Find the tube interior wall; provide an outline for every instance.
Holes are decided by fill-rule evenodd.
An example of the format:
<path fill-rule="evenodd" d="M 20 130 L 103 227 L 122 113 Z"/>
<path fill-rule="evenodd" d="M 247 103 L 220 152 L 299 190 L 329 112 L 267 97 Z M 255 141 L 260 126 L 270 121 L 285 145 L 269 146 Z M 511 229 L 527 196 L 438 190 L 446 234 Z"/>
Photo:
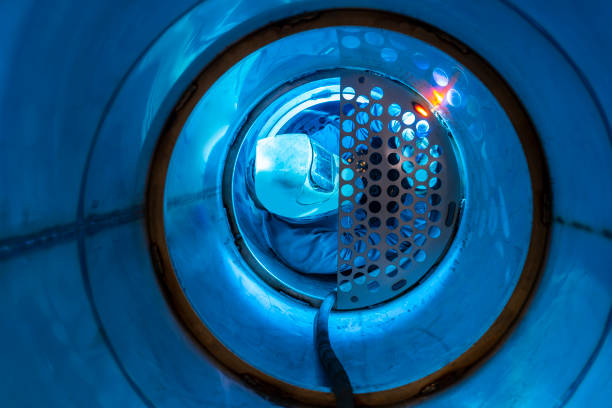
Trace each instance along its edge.
<path fill-rule="evenodd" d="M 609 26 L 612 10 L 596 0 L 583 2 L 579 8 L 567 1 L 548 4 L 517 0 L 483 4 L 479 2 L 426 1 L 407 4 L 391 0 L 277 1 L 158 1 L 94 1 L 81 5 L 68 1 L 45 4 L 29 0 L 0 3 L 0 129 L 0 303 L 4 310 L 0 324 L 0 365 L 5 373 L 0 392 L 7 406 L 264 407 L 284 404 L 256 391 L 200 349 L 173 314 L 156 279 L 149 251 L 143 210 L 150 159 L 165 120 L 194 76 L 230 44 L 275 20 L 328 7 L 369 7 L 412 16 L 429 23 L 462 40 L 493 65 L 519 96 L 538 130 L 550 172 L 553 207 L 550 249 L 539 285 L 522 319 L 496 352 L 457 384 L 420 402 L 425 406 L 495 406 L 558 407 L 605 406 L 612 396 L 612 342 L 609 329 L 612 325 L 612 219 L 609 177 L 612 172 L 612 85 L 607 72 L 612 68 L 612 39 Z M 340 359 L 369 355 L 366 349 L 340 351 Z M 203 220 L 196 211 L 191 221 Z M 339 318 L 330 323 L 345 327 Z M 197 194 L 184 199 L 198 201 Z"/>

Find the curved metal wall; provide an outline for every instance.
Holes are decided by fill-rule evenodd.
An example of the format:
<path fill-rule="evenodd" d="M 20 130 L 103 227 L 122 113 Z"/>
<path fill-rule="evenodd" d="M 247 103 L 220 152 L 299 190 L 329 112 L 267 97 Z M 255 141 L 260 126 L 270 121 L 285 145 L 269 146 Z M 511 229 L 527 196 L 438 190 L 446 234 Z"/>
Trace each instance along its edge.
<path fill-rule="evenodd" d="M 417 17 L 461 39 L 489 61 L 515 89 L 531 116 L 541 137 L 551 174 L 553 195 L 552 234 L 549 257 L 537 290 L 521 322 L 496 352 L 458 384 L 420 402 L 430 406 L 605 406 L 612 396 L 612 341 L 609 330 L 612 325 L 612 215 L 610 209 L 612 164 L 612 81 L 608 73 L 612 66 L 612 34 L 608 25 L 612 9 L 602 1 L 537 3 L 528 1 L 468 2 L 433 0 L 401 3 L 386 0 L 320 1 L 207 1 L 200 3 L 194 1 L 58 2 L 11 1 L 0 4 L 0 185 L 0 302 L 3 312 L 0 321 L 0 365 L 4 374 L 0 394 L 6 406 L 146 406 L 150 407 L 243 406 L 268 406 L 276 404 L 203 354 L 170 311 L 153 274 L 144 224 L 144 192 L 148 162 L 154 143 L 146 137 L 162 127 L 158 117 L 165 117 L 193 76 L 228 45 L 272 21 L 309 11 L 332 7 L 371 7 Z M 181 47 L 167 39 L 184 31 L 201 33 L 197 56 L 173 62 L 176 71 L 150 57 L 152 50 L 169 61 L 180 55 Z M 201 27 L 188 24 L 194 13 L 209 17 Z M 145 117 L 137 124 L 123 119 Z"/>

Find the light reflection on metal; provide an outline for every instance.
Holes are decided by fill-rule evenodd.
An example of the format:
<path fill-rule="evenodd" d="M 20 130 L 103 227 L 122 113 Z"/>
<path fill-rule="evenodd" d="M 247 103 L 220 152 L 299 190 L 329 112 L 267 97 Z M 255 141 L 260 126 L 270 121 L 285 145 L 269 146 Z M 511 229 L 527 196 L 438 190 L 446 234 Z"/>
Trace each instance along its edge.
<path fill-rule="evenodd" d="M 429 116 L 429 112 L 422 106 L 418 104 L 416 104 L 415 103 L 414 108 L 420 115 L 424 117 L 428 117 Z"/>

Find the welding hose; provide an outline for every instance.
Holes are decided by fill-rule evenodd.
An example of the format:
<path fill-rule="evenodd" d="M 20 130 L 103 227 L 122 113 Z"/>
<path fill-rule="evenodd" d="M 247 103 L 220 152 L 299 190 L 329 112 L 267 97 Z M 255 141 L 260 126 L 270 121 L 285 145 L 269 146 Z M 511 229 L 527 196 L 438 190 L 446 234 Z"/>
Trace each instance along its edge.
<path fill-rule="evenodd" d="M 335 396 L 336 400 L 336 406 L 340 408 L 353 408 L 354 404 L 353 393 L 350 381 L 346 372 L 333 350 L 330 341 L 328 323 L 330 313 L 336 302 L 336 291 L 333 291 L 325 297 L 315 318 L 315 342 L 319 360 L 323 368 L 328 381 Z"/>

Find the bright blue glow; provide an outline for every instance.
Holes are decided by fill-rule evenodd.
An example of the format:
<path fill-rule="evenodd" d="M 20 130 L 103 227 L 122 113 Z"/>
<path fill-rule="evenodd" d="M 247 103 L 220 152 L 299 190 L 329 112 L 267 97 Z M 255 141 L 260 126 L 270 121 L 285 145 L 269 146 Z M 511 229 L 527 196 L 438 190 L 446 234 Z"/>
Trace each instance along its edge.
<path fill-rule="evenodd" d="M 415 136 L 415 133 L 413 129 L 409 128 L 405 128 L 402 132 L 402 137 L 404 140 L 408 142 L 413 140 Z M 410 157 L 410 155 L 406 155 L 406 157 Z"/>
<path fill-rule="evenodd" d="M 421 137 L 416 141 L 415 145 L 416 143 L 417 148 L 424 150 L 429 146 L 429 139 L 426 137 Z"/>
<path fill-rule="evenodd" d="M 381 104 L 376 103 L 374 104 L 373 104 L 370 110 L 370 113 L 375 117 L 381 116 L 384 110 Z M 392 107 L 388 108 L 391 109 L 391 108 Z"/>
<path fill-rule="evenodd" d="M 408 126 L 412 125 L 415 121 L 416 118 L 413 112 L 408 111 L 402 116 L 402 120 L 404 124 Z"/>
<path fill-rule="evenodd" d="M 389 115 L 393 116 L 394 117 L 399 116 L 402 111 L 401 106 L 395 103 L 393 103 L 389 105 L 388 111 Z M 407 112 L 404 116 L 409 113 Z"/>
<path fill-rule="evenodd" d="M 416 124 L 416 129 L 417 133 L 421 135 L 425 135 L 429 132 L 430 128 L 430 126 L 427 120 L 421 119 L 423 120 L 419 120 Z"/>
<path fill-rule="evenodd" d="M 428 176 L 428 175 L 427 171 L 423 169 L 420 169 L 415 172 L 415 179 L 420 182 L 423 182 L 427 180 Z"/>
<path fill-rule="evenodd" d="M 156 8 L 142 1 L 129 8 L 112 1 L 87 3 L 87 7 L 57 7 L 56 3 L 4 2 L 0 16 L 3 21 L 3 64 L 0 68 L 3 123 L 8 135 L 2 138 L 3 170 L 2 235 L 7 239 L 74 221 L 80 182 L 85 179 L 85 216 L 142 205 L 152 146 L 169 111 L 195 73 L 233 39 L 292 13 L 345 4 L 340 2 L 236 1 L 209 0 L 198 5 L 164 32 L 193 2 L 160 2 Z M 447 29 L 468 44 L 481 44 L 481 54 L 493 62 L 530 111 L 546 147 L 554 182 L 555 217 L 593 227 L 593 233 L 556 222 L 548 266 L 526 316 L 499 350 L 461 384 L 427 399 L 426 406 L 506 406 L 545 407 L 557 405 L 569 394 L 568 407 L 606 406 L 610 399 L 610 329 L 604 324 L 610 305 L 609 240 L 598 232 L 611 227 L 601 189 L 582 189 L 576 201 L 576 185 L 611 174 L 607 133 L 588 93 L 561 54 L 517 13 L 494 2 L 450 2 L 442 9 L 429 2 L 374 1 L 359 3 L 417 17 Z M 145 397 L 154 406 L 188 406 L 200 403 L 267 407 L 271 404 L 210 362 L 180 332 L 159 291 L 146 246 L 142 220 L 86 237 L 85 250 L 92 297 L 84 296 L 75 243 L 72 239 L 12 255 L 1 263 L 5 328 L 3 365 L 12 376 L 1 388 L 15 406 L 141 406 Z M 296 382 L 309 388 L 315 381 L 309 375 L 316 370 L 305 351 L 312 318 L 250 278 L 242 263 L 228 264 L 229 255 L 214 240 L 230 242 L 224 233 L 201 234 L 222 222 L 223 209 L 207 198 L 205 211 L 194 211 L 179 225 L 176 208 L 168 211 L 168 233 L 182 246 L 174 258 L 188 287 L 206 270 L 194 267 L 193 275 L 181 260 L 215 266 L 217 275 L 234 275 L 242 284 L 223 288 L 234 296 L 215 299 L 223 313 L 206 317 L 227 320 L 234 306 L 246 316 L 235 320 L 243 338 L 257 339 L 257 353 L 271 360 L 265 344 L 274 344 L 276 375 L 287 379 L 284 355 L 283 338 L 293 341 L 302 360 Z M 523 1 L 511 3 L 542 26 L 578 66 L 606 106 L 610 94 L 604 80 L 610 67 L 609 8 L 596 1 L 581 2 L 579 9 L 564 3 L 555 4 L 554 18 L 535 2 Z M 393 349 L 367 333 L 386 332 L 402 339 L 404 352 L 411 353 L 407 345 L 459 346 L 446 331 L 427 325 L 429 333 L 441 335 L 420 344 L 418 336 L 397 331 L 381 317 L 378 328 L 355 323 L 357 318 L 331 322 L 336 343 L 347 342 L 347 361 L 362 346 Z M 503 236 L 518 242 L 514 217 L 499 237 L 494 234 L 507 214 L 518 214 L 510 193 L 488 189 L 480 182 L 483 194 L 491 204 L 474 210 L 483 217 L 472 232 L 476 240 L 490 241 L 503 248 Z M 215 194 L 214 185 L 205 180 L 216 180 L 216 172 L 210 170 L 226 137 L 213 137 L 215 143 L 194 153 L 212 152 L 206 165 L 197 166 L 184 153 L 185 172 L 173 169 L 187 191 L 173 185 L 177 198 L 184 192 Z M 473 123 L 458 115 L 470 132 L 471 144 L 498 165 L 494 144 L 511 139 L 498 134 L 497 118 Z M 403 326 L 420 327 L 427 321 L 416 304 L 403 304 L 379 312 L 394 319 L 412 316 Z M 249 107 L 248 81 L 269 83 L 251 67 L 231 99 L 243 110 Z M 387 384 L 384 353 L 373 354 L 362 362 L 379 382 Z M 371 30 L 364 37 L 374 33 L 399 51 L 402 64 L 419 48 Z M 580 166 L 566 165 L 578 133 L 584 155 L 593 159 Z M 318 39 L 317 47 L 304 50 L 305 56 L 337 53 L 336 43 Z M 423 303 L 440 309 L 442 294 L 431 287 Z M 506 250 L 497 262 L 507 277 L 513 275 Z M 503 173 L 481 169 L 480 176 L 504 182 Z M 215 128 L 223 135 L 232 133 L 232 119 Z M 245 292 L 261 302 L 248 304 L 236 297 Z M 245 321 L 260 328 L 256 336 L 248 336 Z M 30 28 L 43 21 L 44 41 Z M 266 309 L 266 321 L 249 312 L 258 308 Z M 93 341 L 103 329 L 111 342 Z M 461 96 L 473 93 L 473 83 L 461 89 Z M 461 258 L 457 273 L 465 272 L 466 260 Z M 561 91 L 571 89 L 571 105 Z M 358 369 L 350 377 L 361 384 Z M 525 44 L 535 53 L 527 60 Z M 575 132 L 571 124 L 589 125 Z M 101 318 L 93 320 L 92 304 Z M 187 136 L 201 146 L 194 132 Z M 188 225 L 202 225 L 190 234 Z M 297 339 L 283 331 L 290 326 Z M 440 64 L 427 51 L 434 67 Z M 36 89 L 35 98 L 23 89 Z M 104 45 L 92 49 L 92 40 Z M 152 47 L 138 60 L 148 43 Z M 258 81 L 243 80 L 252 74 Z M 313 42 L 301 41 L 300 49 Z"/>
<path fill-rule="evenodd" d="M 446 96 L 448 103 L 451 107 L 456 107 L 460 106 L 462 102 L 461 93 L 455 89 L 450 89 L 447 94 Z"/>
<path fill-rule="evenodd" d="M 372 99 L 377 100 L 378 100 L 382 99 L 384 95 L 383 90 L 379 87 L 374 87 L 371 91 L 371 95 Z"/>
<path fill-rule="evenodd" d="M 432 74 L 433 80 L 435 84 L 441 87 L 445 87 L 448 85 L 449 81 L 448 75 L 446 73 L 443 69 L 438 67 L 433 70 Z"/>
<path fill-rule="evenodd" d="M 344 99 L 351 100 L 355 97 L 355 90 L 351 87 L 347 87 L 342 90 L 342 96 Z"/>
<path fill-rule="evenodd" d="M 341 176 L 343 180 L 348 181 L 352 180 L 354 175 L 353 170 L 349 168 L 345 168 L 341 173 Z"/>
<path fill-rule="evenodd" d="M 475 163 L 465 168 L 467 200 L 462 225 L 470 225 L 468 230 L 460 229 L 457 242 L 462 242 L 460 258 L 454 246 L 434 273 L 422 285 L 396 300 L 378 307 L 376 314 L 357 312 L 335 317 L 344 328 L 336 344 L 338 352 L 351 355 L 349 344 L 376 341 L 375 332 L 384 336 L 384 342 L 376 346 L 368 363 L 381 379 L 375 386 L 363 371 L 351 362 L 347 363 L 352 381 L 363 391 L 403 384 L 430 372 L 452 360 L 470 345 L 490 323 L 489 318 L 500 310 L 515 284 L 525 252 L 521 245 L 529 236 L 531 199 L 526 181 L 527 170 L 516 135 L 502 110 L 478 79 L 462 68 L 469 81 L 459 79 L 454 86 L 466 101 L 473 97 L 479 105 L 452 107 L 452 114 L 443 104 L 435 110 L 448 124 L 461 149 L 459 153 L 465 163 Z M 432 66 L 457 66 L 456 62 L 433 48 L 413 39 L 385 31 L 353 27 L 349 30 L 334 28 L 312 31 L 281 40 L 250 56 L 221 78 L 200 101 L 184 129 L 173 155 L 167 190 L 175 192 L 188 186 L 213 190 L 218 189 L 224 156 L 245 118 L 263 96 L 287 82 L 327 67 L 349 66 L 381 72 L 410 84 L 421 94 L 428 95 L 432 88 Z M 324 295 L 331 286 L 304 273 L 335 271 L 338 254 L 336 224 L 301 225 L 267 215 L 261 207 L 254 207 L 248 191 L 239 189 L 245 182 L 233 182 L 234 206 L 242 239 L 265 271 L 287 286 L 304 293 Z M 399 169 L 402 188 L 409 192 L 398 195 L 404 201 L 425 201 L 428 209 L 421 215 L 399 209 L 395 220 L 378 220 L 355 227 L 354 235 L 339 237 L 350 244 L 354 254 L 356 241 L 369 239 L 367 224 L 384 238 L 389 231 L 398 235 L 399 242 L 418 233 L 431 237 L 428 222 L 438 202 L 429 181 L 415 181 L 415 169 L 408 175 Z M 245 336 L 258 336 L 253 326 L 267 327 L 263 320 L 271 320 L 279 327 L 294 325 L 280 311 L 266 307 L 262 314 L 259 299 L 242 298 L 231 300 L 223 294 L 225 301 L 238 303 L 231 309 L 232 319 L 243 326 Z M 211 305 L 203 293 L 213 290 L 217 293 L 240 284 L 222 273 L 213 282 L 188 262 L 189 256 L 173 245 L 171 252 L 177 251 L 181 276 L 185 285 L 195 285 L 203 290 L 190 296 L 202 311 Z M 217 195 L 206 200 L 205 224 L 218 226 L 208 235 L 191 235 L 200 248 L 216 248 L 227 256 L 233 240 L 217 217 L 225 213 Z M 245 359 L 264 368 L 280 356 L 290 361 L 297 347 L 306 350 L 311 335 L 300 328 L 289 346 L 288 341 L 276 337 L 276 347 L 268 349 L 264 343 L 256 355 L 245 352 Z M 404 49 L 397 47 L 407 58 L 402 64 L 390 63 L 380 58 L 381 48 L 370 45 L 363 37 L 364 32 L 375 31 L 385 38 L 385 47 L 403 43 Z M 422 133 L 402 132 L 405 127 L 415 128 L 416 117 L 409 127 L 397 116 L 402 128 L 397 134 L 401 148 L 404 138 L 419 138 L 417 152 L 401 150 L 414 158 L 421 152 L 428 166 L 433 162 L 435 150 Z M 418 322 L 443 330 L 445 343 L 461 346 L 445 349 L 422 332 L 407 333 L 402 329 L 418 316 Z M 423 353 L 389 367 L 385 356 L 405 346 L 406 335 L 412 344 L 428 343 Z M 320 380 L 312 373 L 299 373 L 289 367 L 274 365 L 275 376 L 299 383 L 312 384 Z M 376 118 L 375 98 L 357 98 L 354 91 L 342 89 L 342 93 L 357 107 Z M 240 349 L 242 343 L 219 320 L 208 323 L 231 349 Z M 360 151 L 388 145 L 388 140 L 375 141 L 370 127 L 367 140 L 359 140 L 357 123 L 354 138 Z M 246 180 L 249 161 L 246 157 L 237 161 L 233 180 Z M 507 224 L 501 223 L 498 202 L 502 190 L 506 212 L 526 215 L 509 219 Z M 201 151 L 206 150 L 219 153 L 203 163 L 190 155 L 195 143 Z M 346 34 L 360 38 L 360 44 L 350 52 L 341 45 Z M 207 129 L 229 125 L 225 137 L 207 139 Z M 457 316 L 462 308 L 487 310 L 486 315 L 475 313 L 470 320 Z M 361 191 L 352 191 L 352 197 L 366 208 L 371 200 Z M 206 122 L 197 117 L 206 110 L 222 112 L 227 108 L 231 115 L 206 116 Z M 262 129 L 271 116 L 259 114 L 253 128 Z M 410 56 L 421 53 L 430 67 L 417 66 Z M 469 129 L 487 129 L 486 145 Z M 198 178 L 183 174 L 200 166 L 205 168 Z M 168 233 L 180 234 L 179 224 L 166 223 Z M 385 252 L 371 256 L 404 258 L 400 253 Z M 514 250 L 507 250 L 504 228 L 509 232 Z M 507 265 L 503 273 L 490 273 L 500 264 Z M 417 220 L 415 229 L 401 224 L 411 219 Z M 338 160 L 353 161 L 358 158 L 348 154 Z M 323 140 L 316 140 L 328 150 L 334 148 Z M 287 101 L 303 93 L 298 90 L 287 97 Z M 469 288 L 471 296 L 463 296 L 461 288 Z M 293 134 L 278 127 L 277 135 Z M 355 340 L 350 333 L 359 333 L 364 339 Z M 281 300 L 272 288 L 268 295 Z M 244 80 L 253 77 L 261 78 L 263 82 Z M 247 310 L 241 315 L 232 314 L 234 310 Z M 350 207 L 342 203 L 341 215 Z M 255 145 L 243 145 L 246 153 Z M 414 255 L 416 248 L 403 248 Z M 389 125 L 381 121 L 375 129 Z M 330 218 L 340 223 L 337 213 Z M 349 117 L 356 123 L 356 112 Z M 244 273 L 251 273 L 243 262 Z M 388 104 L 380 114 L 388 113 Z M 483 245 L 488 247 L 483 258 Z M 497 166 L 490 166 L 493 157 Z"/>

